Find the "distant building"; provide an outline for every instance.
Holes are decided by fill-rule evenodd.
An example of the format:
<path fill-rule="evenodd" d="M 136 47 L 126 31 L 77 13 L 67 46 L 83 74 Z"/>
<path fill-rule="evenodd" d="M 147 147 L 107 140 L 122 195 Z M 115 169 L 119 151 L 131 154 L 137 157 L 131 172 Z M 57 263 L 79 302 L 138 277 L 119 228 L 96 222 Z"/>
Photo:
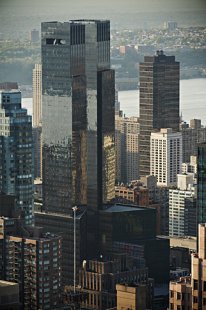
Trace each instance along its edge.
<path fill-rule="evenodd" d="M 188 163 L 190 160 L 190 156 L 197 156 L 198 147 L 198 143 L 202 143 L 206 142 L 206 127 L 201 127 L 201 120 L 196 119 L 192 119 L 191 121 L 190 119 L 190 124 L 185 123 L 181 123 L 180 126 L 180 130 L 182 134 L 182 147 L 183 159 L 183 163 Z"/>
<path fill-rule="evenodd" d="M 196 204 L 196 189 L 195 185 L 193 181 L 193 175 L 178 175 L 178 180 L 177 189 L 169 189 L 169 236 L 196 236 L 196 221 L 197 217 L 196 215 L 197 211 Z"/>
<path fill-rule="evenodd" d="M 149 190 L 143 186 L 141 182 L 138 182 L 131 184 L 129 186 L 125 186 L 119 185 L 121 186 L 115 186 L 115 199 L 117 202 L 124 203 L 134 204 L 138 206 L 149 206 Z"/>
<path fill-rule="evenodd" d="M 15 195 L 16 198 L 17 208 L 22 211 L 22 215 L 26 224 L 29 225 L 34 223 L 33 208 L 33 156 L 32 121 L 31 116 L 27 115 L 27 110 L 21 107 L 21 92 L 17 90 L 13 90 L 9 91 L 0 91 L 0 120 L 1 124 L 0 129 L 0 175 L 2 176 L 0 179 L 0 191 L 6 194 Z"/>
<path fill-rule="evenodd" d="M 39 41 L 39 31 L 35 29 L 33 29 L 32 31 L 31 29 L 30 36 L 30 41 L 33 43 L 35 43 Z"/>
<path fill-rule="evenodd" d="M 16 82 L 3 82 L 5 83 L 0 83 L 0 90 L 5 90 L 9 91 L 7 90 L 12 90 L 16 89 L 17 91 L 18 87 L 18 83 Z"/>
<path fill-rule="evenodd" d="M 197 173 L 197 156 L 190 156 L 190 162 L 186 163 L 182 163 L 182 171 L 183 175 L 185 172 L 186 174 L 193 173 L 195 177 Z"/>
<path fill-rule="evenodd" d="M 168 30 L 168 31 L 172 31 L 171 32 L 176 30 L 177 28 L 177 22 L 173 21 L 168 21 L 164 23 L 164 28 Z"/>
<path fill-rule="evenodd" d="M 139 178 L 139 149 L 138 145 L 139 129 L 139 122 L 137 117 L 132 117 L 128 118 L 121 115 L 115 115 L 115 133 L 116 139 L 115 143 L 116 149 L 116 181 L 119 182 L 128 183 Z"/>
<path fill-rule="evenodd" d="M 156 176 L 157 180 L 157 185 L 162 186 L 172 186 L 176 185 L 177 181 L 177 174 L 181 172 L 182 158 L 182 137 L 181 133 L 177 132 L 173 132 L 171 128 L 165 128 L 160 130 L 160 132 L 151 132 L 150 149 L 150 175 Z"/>
<path fill-rule="evenodd" d="M 42 65 L 40 64 L 35 64 L 35 68 L 33 70 L 32 82 L 33 100 L 33 131 L 34 151 L 34 178 L 41 178 L 42 176 Z"/>
<path fill-rule="evenodd" d="M 139 113 L 140 129 L 139 147 L 140 159 L 140 176 L 145 176 L 150 174 L 150 138 L 151 132 L 155 129 L 168 128 L 172 128 L 175 132 L 179 130 L 179 62 L 175 61 L 175 56 L 168 56 L 164 55 L 163 51 L 158 51 L 155 56 L 144 56 L 144 62 L 140 63 L 140 109 Z"/>
<path fill-rule="evenodd" d="M 35 68 L 33 70 L 32 81 L 33 99 L 33 127 L 41 127 L 42 121 L 42 65 L 40 64 L 35 64 Z"/>
<path fill-rule="evenodd" d="M 171 310 L 180 308 L 180 309 L 184 308 L 190 310 L 196 309 L 200 309 L 205 310 L 206 308 L 206 297 L 205 293 L 206 289 L 206 276 L 204 271 L 206 267 L 206 224 L 199 224 L 198 229 L 199 233 L 198 234 L 198 253 L 193 254 L 191 255 L 192 259 L 191 266 L 191 277 L 183 277 L 176 281 L 170 281 L 170 294 L 169 309 Z"/>

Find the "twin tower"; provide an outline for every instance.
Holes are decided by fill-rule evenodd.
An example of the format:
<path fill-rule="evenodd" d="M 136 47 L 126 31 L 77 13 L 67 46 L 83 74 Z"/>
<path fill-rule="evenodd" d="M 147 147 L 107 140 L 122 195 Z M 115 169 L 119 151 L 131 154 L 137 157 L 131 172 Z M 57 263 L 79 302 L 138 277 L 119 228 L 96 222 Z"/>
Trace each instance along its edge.
<path fill-rule="evenodd" d="M 88 211 L 96 212 L 103 204 L 111 201 L 115 195 L 114 189 L 115 183 L 115 147 L 114 143 L 115 129 L 114 116 L 115 88 L 114 71 L 110 69 L 110 22 L 95 20 L 74 20 L 67 22 L 48 22 L 42 23 L 42 102 L 43 170 L 43 201 L 46 212 L 68 213 L 73 205 L 88 205 Z"/>

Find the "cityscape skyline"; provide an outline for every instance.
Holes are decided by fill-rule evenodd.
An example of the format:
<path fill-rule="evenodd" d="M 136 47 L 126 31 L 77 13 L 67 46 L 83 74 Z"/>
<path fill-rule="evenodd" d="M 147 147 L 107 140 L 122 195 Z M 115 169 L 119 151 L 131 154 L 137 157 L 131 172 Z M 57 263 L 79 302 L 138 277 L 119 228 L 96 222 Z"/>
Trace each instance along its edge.
<path fill-rule="evenodd" d="M 178 18 L 174 19 L 175 11 L 191 13 L 191 25 L 199 20 L 195 11 L 202 8 L 202 17 L 206 8 L 204 1 L 185 0 L 166 3 L 162 0 L 138 4 L 134 0 L 110 4 L 107 0 L 102 7 L 98 1 L 89 0 L 86 9 L 80 0 L 70 5 L 72 18 L 61 20 L 66 13 L 66 0 L 61 0 L 58 7 L 54 0 L 46 1 L 42 4 L 21 0 L 12 23 L 16 20 L 17 26 L 11 36 L 11 26 L 5 31 L 6 20 L 1 18 L 2 28 L 0 53 L 3 57 L 0 68 L 9 68 L 0 86 L 0 307 L 18 310 L 74 309 L 83 310 L 161 310 L 206 309 L 206 284 L 204 270 L 206 251 L 206 129 L 203 115 L 194 113 L 186 122 L 180 108 L 180 78 L 206 77 L 203 53 L 206 47 L 206 27 L 181 27 Z M 126 116 L 118 95 L 118 90 L 139 91 L 139 115 Z M 142 13 L 147 7 L 148 21 L 144 13 L 145 29 L 130 28 L 135 12 Z M 22 97 L 31 97 L 31 93 L 33 97 L 32 117 L 22 105 Z M 4 12 L 15 10 L 14 1 L 0 3 Z M 18 19 L 34 7 L 29 24 L 25 17 L 23 29 Z M 146 22 L 151 26 L 161 22 L 161 27 L 148 30 Z M 74 12 L 80 13 L 78 5 L 82 5 L 83 15 L 80 20 Z M 45 15 L 40 27 L 32 26 Z M 113 20 L 117 30 L 111 30 L 111 15 Z M 158 10 L 165 13 L 159 19 Z M 189 21 L 186 15 L 181 24 Z M 171 20 L 167 14 L 167 10 L 171 10 Z M 51 18 L 57 9 L 56 19 Z M 12 67 L 15 75 L 8 73 Z M 28 81 L 28 85 L 24 87 L 23 80 Z M 154 14 L 153 19 L 149 18 L 150 13 Z M 107 19 L 100 18 L 106 13 Z M 197 88 L 193 82 L 191 89 Z"/>

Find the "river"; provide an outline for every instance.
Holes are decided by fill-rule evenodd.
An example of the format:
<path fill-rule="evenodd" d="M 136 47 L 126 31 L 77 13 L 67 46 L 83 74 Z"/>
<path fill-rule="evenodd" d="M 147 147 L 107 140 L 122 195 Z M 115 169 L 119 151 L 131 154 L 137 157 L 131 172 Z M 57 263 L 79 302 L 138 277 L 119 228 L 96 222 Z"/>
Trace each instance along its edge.
<path fill-rule="evenodd" d="M 187 80 L 180 80 L 180 113 L 182 113 L 183 119 L 188 122 L 193 118 L 197 118 L 202 120 L 202 124 L 206 126 L 206 79 L 191 79 Z M 139 90 L 130 90 L 128 91 L 119 91 L 119 99 L 121 107 L 126 116 L 139 116 Z M 22 103 L 23 107 L 28 108 L 28 114 L 32 115 L 32 98 L 23 98 Z"/>
<path fill-rule="evenodd" d="M 190 119 L 195 118 L 202 120 L 202 124 L 206 126 L 206 79 L 198 79 L 180 80 L 180 114 L 182 112 L 183 120 L 189 122 Z M 123 111 L 126 116 L 139 116 L 139 90 L 130 90 L 128 91 L 119 91 L 118 94 L 120 103 L 120 107 Z"/>

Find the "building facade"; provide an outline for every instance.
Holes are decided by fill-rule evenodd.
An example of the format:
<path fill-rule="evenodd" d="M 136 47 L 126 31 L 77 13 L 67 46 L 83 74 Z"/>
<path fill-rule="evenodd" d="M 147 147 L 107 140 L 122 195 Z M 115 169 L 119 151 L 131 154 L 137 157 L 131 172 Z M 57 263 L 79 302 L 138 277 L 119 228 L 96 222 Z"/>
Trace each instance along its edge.
<path fill-rule="evenodd" d="M 45 232 L 49 231 L 62 237 L 62 258 L 61 262 L 62 266 L 62 281 L 63 285 L 69 285 L 73 284 L 74 262 L 73 264 L 74 256 L 73 248 L 74 240 L 74 232 L 73 234 L 74 226 L 74 220 L 72 214 L 67 214 L 47 213 L 39 211 L 35 213 L 35 224 L 43 228 Z M 82 212 L 78 211 L 76 219 L 76 268 L 78 272 L 83 260 L 86 259 L 86 214 L 85 210 Z"/>
<path fill-rule="evenodd" d="M 61 264 L 61 237 L 49 233 L 43 234 L 41 229 L 27 226 L 27 228 L 22 226 L 21 220 L 14 218 L 0 217 L 0 235 L 1 259 L 3 267 L 2 276 L 3 279 L 10 282 L 15 282 L 19 284 L 19 292 L 21 307 L 21 309 L 55 309 L 60 303 L 62 286 L 61 279 L 62 275 Z"/>
<path fill-rule="evenodd" d="M 139 150 L 140 154 L 140 176 L 150 175 L 150 135 L 153 129 L 167 128 L 171 128 L 175 131 L 179 131 L 179 62 L 175 61 L 175 56 L 166 56 L 162 51 L 158 51 L 156 56 L 145 56 L 143 63 L 140 63 L 140 108 L 139 112 L 140 128 Z"/>
<path fill-rule="evenodd" d="M 160 129 L 160 132 L 151 133 L 150 148 L 150 175 L 156 176 L 157 180 L 157 185 L 162 186 L 172 186 L 176 185 L 177 181 L 177 174 L 181 172 L 182 158 L 182 138 L 181 133 L 177 133 L 173 132 L 170 128 Z"/>
<path fill-rule="evenodd" d="M 193 181 L 193 175 L 178 175 L 178 180 L 177 189 L 169 189 L 169 236 L 196 236 L 197 228 L 196 229 L 197 212 L 196 201 L 197 203 L 196 186 Z"/>
<path fill-rule="evenodd" d="M 42 65 L 40 64 L 35 64 L 35 68 L 33 69 L 32 80 L 33 101 L 33 127 L 41 127 L 42 121 Z"/>
<path fill-rule="evenodd" d="M 116 138 L 115 142 L 116 152 L 116 181 L 119 182 L 128 183 L 134 180 L 139 179 L 139 150 L 138 146 L 139 128 L 139 121 L 137 117 L 126 117 L 121 115 L 115 115 L 115 134 Z"/>
<path fill-rule="evenodd" d="M 202 127 L 201 124 L 201 120 L 197 119 L 191 119 L 189 124 L 185 122 L 181 123 L 180 125 L 180 129 L 182 134 L 183 152 L 183 162 L 185 162 L 185 163 L 190 161 L 190 156 L 197 156 L 198 152 L 198 143 L 202 143 L 206 142 L 206 127 Z"/>
<path fill-rule="evenodd" d="M 27 110 L 21 107 L 21 92 L 17 90 L 15 91 L 0 91 L 0 122 L 1 120 L 0 130 L 0 191 L 6 194 L 15 195 L 16 199 L 17 207 L 22 213 L 22 217 L 24 218 L 25 224 L 33 224 L 34 220 L 33 211 L 33 153 L 32 130 L 32 117 L 27 115 Z"/>
<path fill-rule="evenodd" d="M 206 221 L 206 143 L 203 143 L 198 146 L 197 169 L 197 211 L 198 217 L 197 219 L 198 223 L 205 223 Z"/>
<path fill-rule="evenodd" d="M 89 260 L 82 268 L 79 273 L 79 282 L 84 292 L 88 294 L 87 300 L 82 304 L 90 309 L 94 309 L 103 310 L 114 308 L 116 305 L 116 284 L 121 283 L 128 283 L 135 282 L 139 284 L 143 283 L 148 286 L 148 272 L 147 268 L 138 269 L 133 265 L 125 255 L 120 255 L 113 258 L 105 258 L 98 260 Z"/>

